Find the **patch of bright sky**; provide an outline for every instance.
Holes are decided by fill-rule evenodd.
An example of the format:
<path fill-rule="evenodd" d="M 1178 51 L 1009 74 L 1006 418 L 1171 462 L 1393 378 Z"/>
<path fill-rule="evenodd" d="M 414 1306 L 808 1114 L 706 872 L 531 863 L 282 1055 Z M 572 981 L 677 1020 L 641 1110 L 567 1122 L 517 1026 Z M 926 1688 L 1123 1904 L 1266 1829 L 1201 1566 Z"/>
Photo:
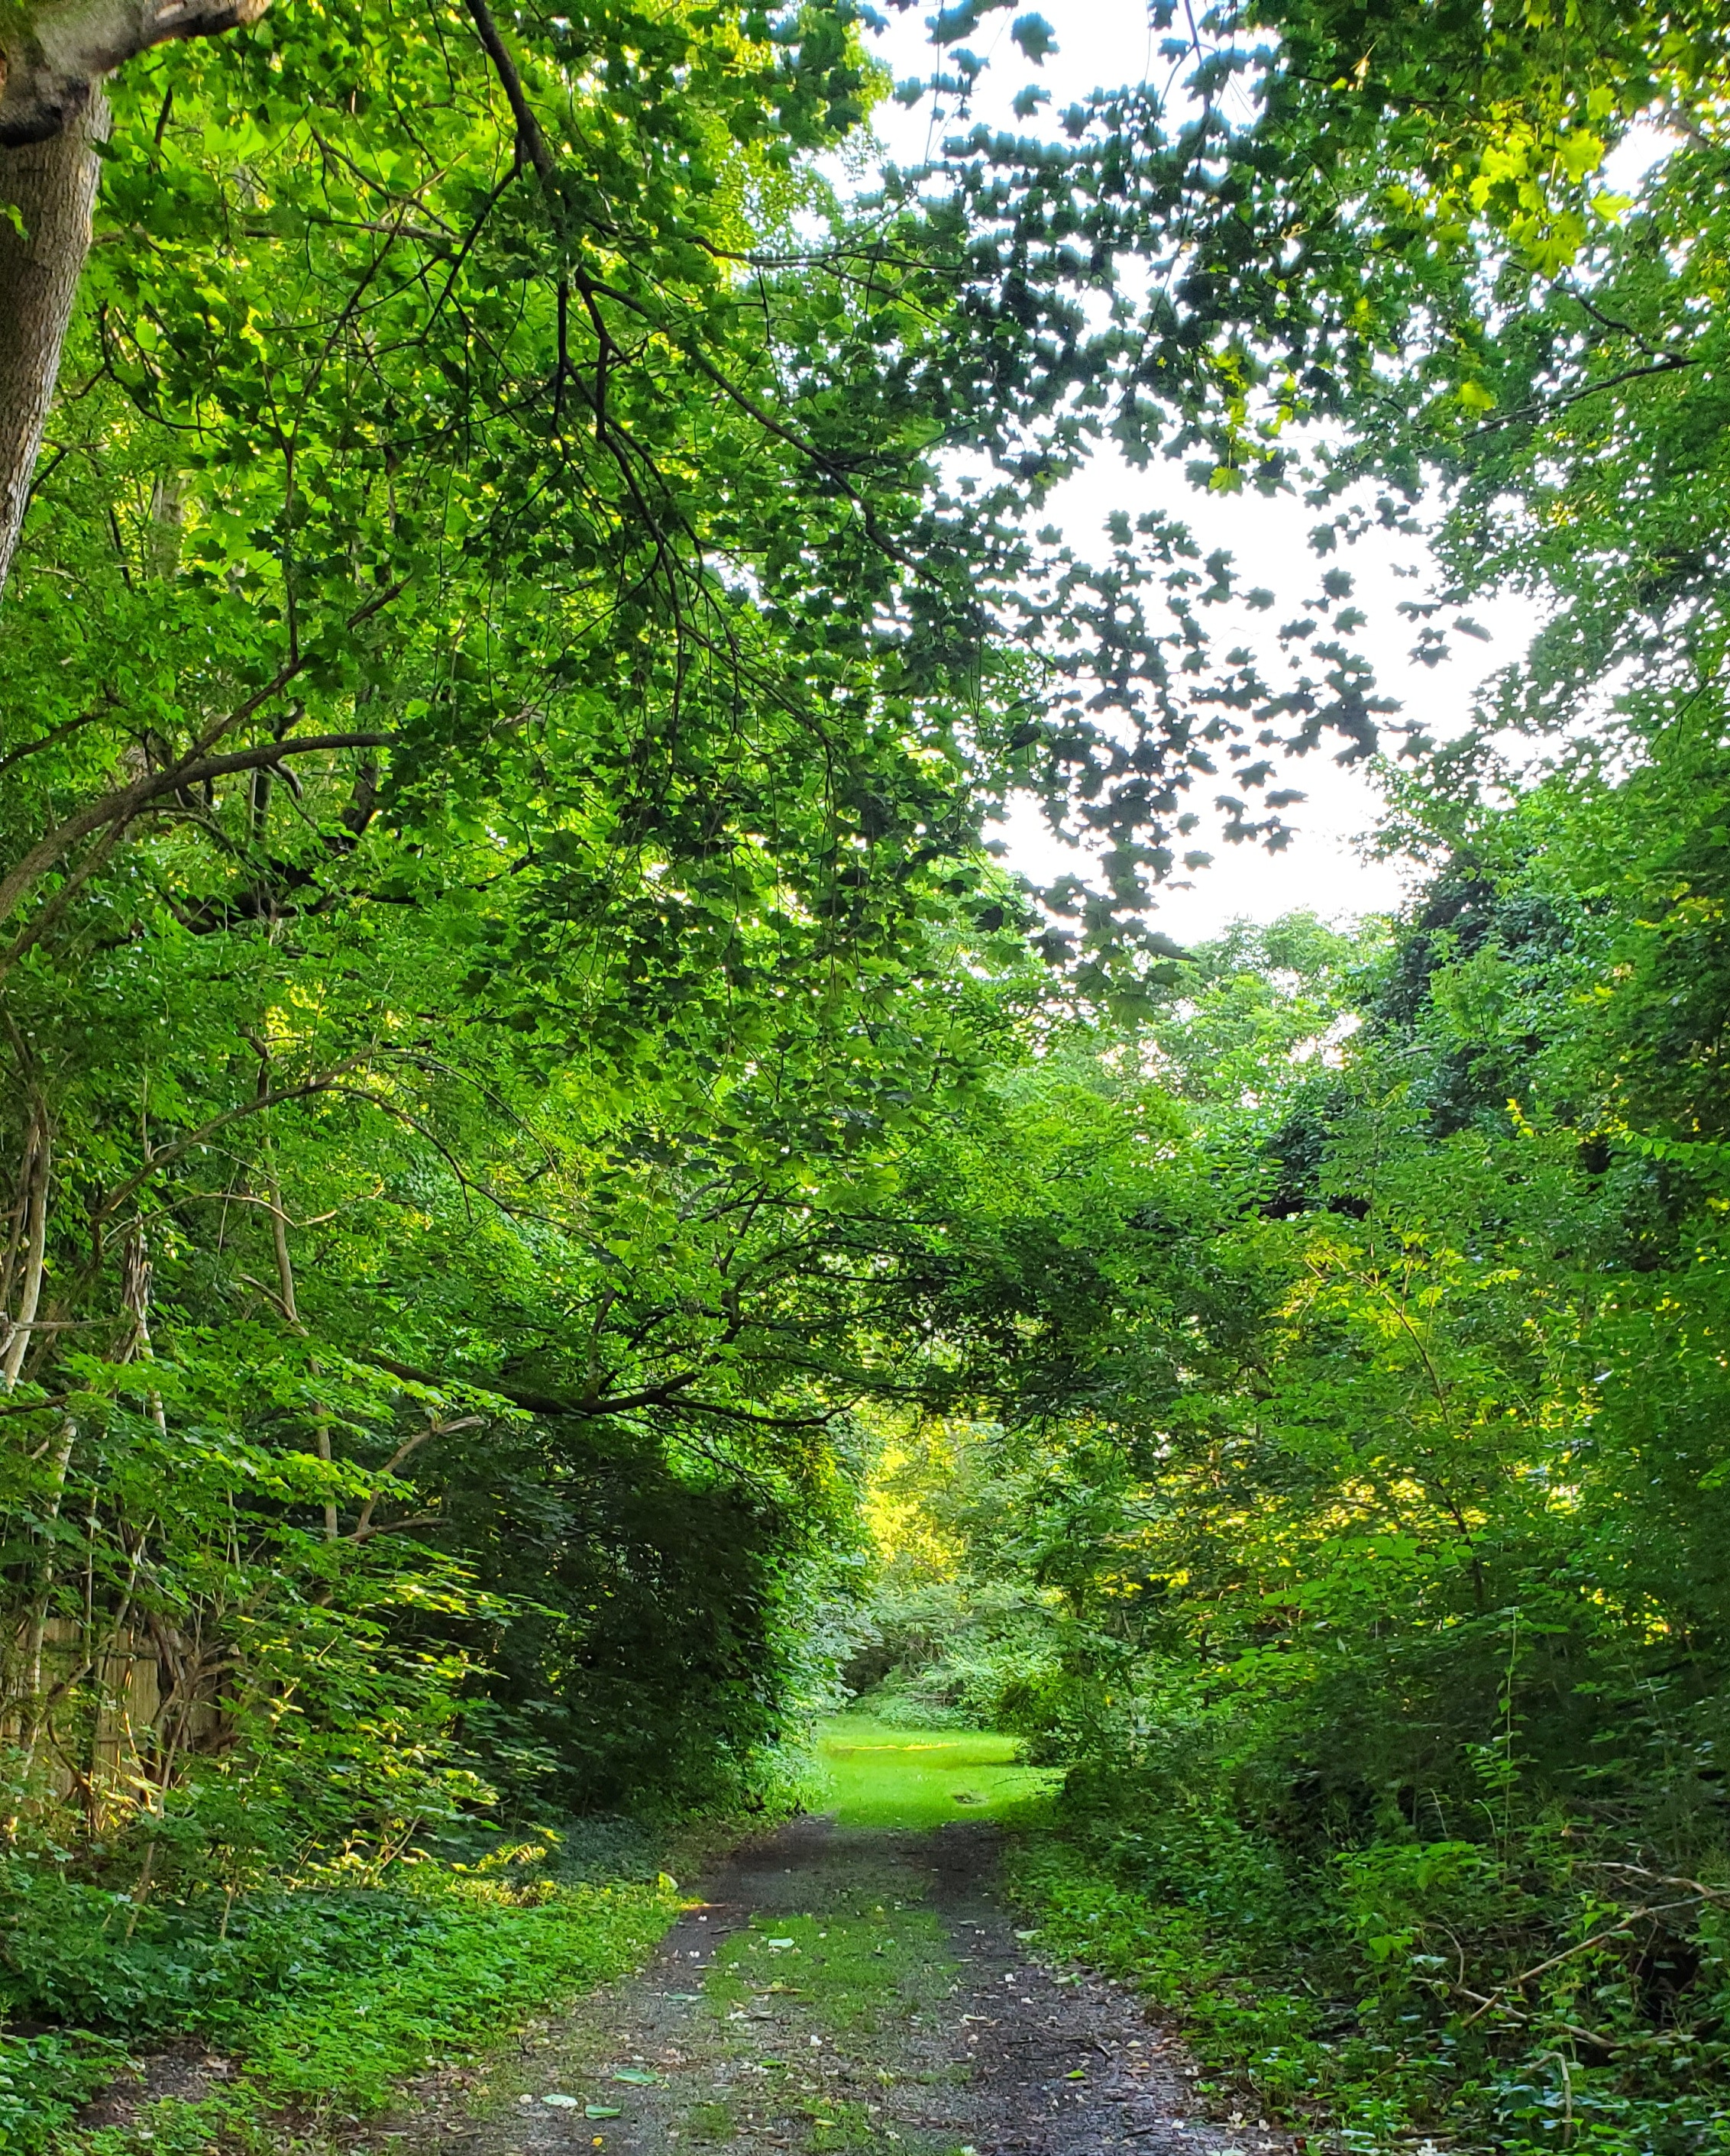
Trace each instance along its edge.
<path fill-rule="evenodd" d="M 1416 629 L 1394 609 L 1424 592 L 1429 564 L 1423 542 L 1381 532 L 1324 564 L 1311 552 L 1308 534 L 1317 516 L 1296 497 L 1209 496 L 1189 487 L 1178 465 L 1158 462 L 1138 472 L 1108 449 L 1053 497 L 1048 518 L 1083 557 L 1100 552 L 1106 516 L 1162 509 L 1188 522 L 1205 550 L 1221 546 L 1233 555 L 1244 583 L 1273 588 L 1286 619 L 1318 585 L 1322 569 L 1337 561 L 1358 582 L 1353 600 L 1370 618 L 1353 640 L 1375 665 L 1379 691 L 1399 700 L 1404 719 L 1443 739 L 1468 725 L 1477 687 L 1519 656 L 1537 624 L 1532 605 L 1516 594 L 1474 607 L 1472 617 L 1487 639 L 1453 636 L 1450 659 L 1431 669 L 1410 657 Z M 1342 767 L 1325 745 L 1281 772 L 1276 785 L 1301 788 L 1307 798 L 1286 812 L 1292 840 L 1281 853 L 1220 840 L 1211 797 L 1229 782 L 1199 781 L 1192 803 L 1204 820 L 1188 844 L 1214 854 L 1213 865 L 1162 892 L 1156 924 L 1181 941 L 1209 937 L 1235 919 L 1266 921 L 1300 907 L 1336 919 L 1396 909 L 1419 873 L 1410 861 L 1369 859 L 1363 849 L 1382 805 L 1373 778 L 1361 767 Z M 968 43 L 988 64 L 970 100 L 968 120 L 1021 131 L 1055 124 L 1049 116 L 1095 90 L 1168 74 L 1142 0 L 1043 0 L 1057 43 L 1036 70 L 1010 40 L 1017 6 L 988 16 Z M 954 99 L 927 97 L 912 107 L 886 102 L 874 120 L 888 157 L 903 165 L 921 162 L 955 124 Z M 1032 803 L 1014 812 L 1003 830 L 1009 865 L 1043 884 L 1086 867 L 1075 850 L 1051 836 Z M 927 8 L 916 4 L 873 40 L 897 81 L 931 76 L 937 58 L 928 41 Z M 1618 188 L 1630 187 L 1670 145 L 1650 130 L 1619 147 L 1607 179 Z M 1047 90 L 1050 101 L 1031 123 L 1014 118 L 1011 100 L 1029 82 Z"/>

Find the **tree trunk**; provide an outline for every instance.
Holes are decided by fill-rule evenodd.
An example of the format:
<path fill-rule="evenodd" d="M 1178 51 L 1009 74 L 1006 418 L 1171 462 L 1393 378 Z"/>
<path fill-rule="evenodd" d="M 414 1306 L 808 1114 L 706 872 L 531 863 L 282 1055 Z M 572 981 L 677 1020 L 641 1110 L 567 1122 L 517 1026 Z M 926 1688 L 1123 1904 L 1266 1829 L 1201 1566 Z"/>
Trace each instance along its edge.
<path fill-rule="evenodd" d="M 20 532 L 83 264 L 88 250 L 100 162 L 94 145 L 106 138 L 110 118 L 105 99 L 95 90 L 69 126 L 46 140 L 0 151 L 0 591 L 3 591 Z"/>
<path fill-rule="evenodd" d="M 33 1337 L 44 1275 L 47 1214 L 51 1178 L 51 1137 L 45 1112 L 39 1104 L 32 1117 L 20 1181 L 20 1210 L 17 1230 L 23 1260 L 18 1315 L 14 1321 L 0 1311 L 0 1324 L 9 1327 L 0 1348 L 0 1389 L 14 1389 Z"/>

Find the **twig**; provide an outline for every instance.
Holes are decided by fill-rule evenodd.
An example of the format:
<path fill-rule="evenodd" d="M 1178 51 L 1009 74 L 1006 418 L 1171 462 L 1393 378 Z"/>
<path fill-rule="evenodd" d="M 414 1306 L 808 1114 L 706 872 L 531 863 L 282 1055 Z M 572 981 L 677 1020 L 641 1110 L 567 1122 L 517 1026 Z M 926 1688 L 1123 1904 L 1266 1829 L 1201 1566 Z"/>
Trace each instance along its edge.
<path fill-rule="evenodd" d="M 1640 1921 L 1688 1906 L 1697 1897 L 1690 1896 L 1689 1901 L 1645 1907 L 1630 1912 L 1619 1924 L 1580 1942 L 1513 1977 L 1496 1989 L 1462 2025 L 1469 2026 L 1487 2011 L 1501 2005 L 1502 2010 L 1514 2011 L 1502 2005 L 1507 1994 L 1573 1957 L 1625 1934 Z M 1468 1992 L 1466 1995 L 1476 1998 L 1481 1995 Z"/>

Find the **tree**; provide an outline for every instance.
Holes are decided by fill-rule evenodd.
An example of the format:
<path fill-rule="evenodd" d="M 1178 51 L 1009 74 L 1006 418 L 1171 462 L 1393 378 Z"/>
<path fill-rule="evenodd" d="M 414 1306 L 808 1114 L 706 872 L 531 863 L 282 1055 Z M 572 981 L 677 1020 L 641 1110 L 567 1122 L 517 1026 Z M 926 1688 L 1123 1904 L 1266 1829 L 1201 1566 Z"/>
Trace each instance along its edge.
<path fill-rule="evenodd" d="M 1483 385 L 1533 377 L 1549 449 L 1614 394 L 1635 298 L 1713 275 L 1707 218 L 1639 243 L 1610 350 L 1570 346 L 1558 220 L 1594 213 L 1576 105 L 1609 87 L 1604 135 L 1654 80 L 1653 25 L 1595 17 L 1584 83 L 1496 15 L 1397 8 L 1366 74 L 1355 13 L 1282 10 L 1283 41 L 1199 49 L 1188 108 L 1136 89 L 1079 111 L 1060 145 L 973 137 L 862 204 L 839 200 L 818 161 L 857 128 L 875 88 L 845 5 L 765 18 L 615 1 L 501 21 L 476 3 L 429 15 L 336 5 L 271 13 L 244 40 L 164 44 L 116 79 L 102 217 L 7 604 L 0 808 L 6 1332 L 15 1695 L 39 1774 L 64 1738 L 94 1787 L 105 1637 L 146 1622 L 177 1730 L 151 1768 L 177 1804 L 188 1730 L 264 1769 L 270 1686 L 327 1652 L 360 1671 L 376 1634 L 511 1666 L 526 1727 L 555 1699 L 504 1606 L 585 1519 L 737 1523 L 741 1642 L 848 1513 L 856 1408 L 989 1409 L 1032 1453 L 1058 1430 L 1065 1594 L 1097 1615 L 1124 1489 L 1153 1489 L 1173 1564 L 1202 1584 L 1164 1604 L 1211 1635 L 1245 1625 L 1234 1503 L 1318 1594 L 1347 1592 L 1322 1546 L 1342 1507 L 1379 1535 L 1404 1506 L 1426 1538 L 1411 1575 L 1415 1631 L 1496 1607 L 1473 1510 L 1505 1499 L 1510 1541 L 1553 1548 L 1507 1493 L 1511 1450 L 1546 1442 L 1577 1282 L 1548 1241 L 1532 1312 L 1460 1224 L 1509 1175 L 1573 1208 L 1565 1138 L 1546 1128 L 1537 1168 L 1504 1105 L 1537 1051 L 1445 1030 L 1555 944 L 1499 923 L 1489 958 L 1442 911 L 1402 953 L 1413 1041 L 1424 1082 L 1371 1113 L 1384 1065 L 1345 1045 L 1360 952 L 1302 922 L 1184 962 L 1136 918 L 1212 777 L 1240 834 L 1277 835 L 1250 801 L 1285 744 L 1371 746 L 1379 721 L 1341 568 L 1281 634 L 1294 671 L 1277 686 L 1248 644 L 1214 649 L 1237 578 L 1164 510 L 1113 521 L 1107 560 L 1089 566 L 1033 529 L 1048 490 L 1110 431 L 1137 458 L 1169 451 L 1220 492 L 1309 483 L 1335 545 L 1348 480 L 1375 471 L 1390 521 L 1430 467 L 1467 503 L 1501 470 L 1560 559 L 1586 533 L 1582 593 L 1609 521 L 1543 511 L 1554 461 L 1505 462 Z M 1014 785 L 1107 839 L 1101 891 L 1060 885 L 1041 916 L 983 852 L 983 824 Z M 1411 808 L 1496 857 L 1458 865 L 1494 914 L 1501 829 L 1432 795 Z M 402 1729 L 453 1727 L 462 1667 L 393 1707 Z M 1112 961 L 1068 968 L 1055 1008 L 1027 988 L 1029 941 L 1060 963 L 1090 940 Z M 1476 101 L 1414 116 L 1409 78 L 1448 64 Z M 196 1440 L 207 1476 L 165 1528 L 176 1445 Z M 731 1715 L 742 1755 L 774 1719 L 720 1672 Z M 1325 413 L 1339 431 L 1306 479 L 1290 426 Z M 1542 172 L 1496 177 L 1517 114 Z M 1163 270 L 1142 313 L 1122 273 L 1132 253 Z M 1702 996 L 1691 1051 L 1709 1089 L 1712 1000 Z M 513 1572 L 509 1522 L 540 1520 Z"/>
<path fill-rule="evenodd" d="M 215 35 L 259 20 L 270 0 L 60 0 L 10 8 L 0 27 L 0 595 L 3 593 L 27 506 L 32 476 L 59 375 L 62 349 L 87 250 L 100 166 L 97 147 L 107 139 L 110 118 L 102 83 L 124 63 L 163 43 Z"/>

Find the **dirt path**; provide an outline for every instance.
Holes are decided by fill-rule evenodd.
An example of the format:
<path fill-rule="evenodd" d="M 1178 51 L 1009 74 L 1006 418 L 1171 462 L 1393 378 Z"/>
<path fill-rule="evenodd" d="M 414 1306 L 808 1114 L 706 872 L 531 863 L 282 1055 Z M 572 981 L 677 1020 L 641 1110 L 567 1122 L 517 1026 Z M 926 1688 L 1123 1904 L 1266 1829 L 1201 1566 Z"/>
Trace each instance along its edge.
<path fill-rule="evenodd" d="M 516 2074 L 496 2073 L 482 2118 L 445 2117 L 439 2138 L 468 2156 L 679 2156 L 726 2146 L 735 2156 L 788 2150 L 896 2156 L 1085 2156 L 1121 2148 L 1153 2156 L 1265 2156 L 1290 2145 L 1251 2120 L 1212 2126 L 1195 2115 L 1183 2049 L 1151 2025 L 1136 2001 L 1101 1980 L 1032 1961 L 993 1890 L 998 1842 L 990 1827 L 956 1825 L 929 1835 L 849 1830 L 807 1819 L 737 1854 L 705 1885 L 706 1902 L 673 1928 L 648 1970 L 526 2041 Z"/>

